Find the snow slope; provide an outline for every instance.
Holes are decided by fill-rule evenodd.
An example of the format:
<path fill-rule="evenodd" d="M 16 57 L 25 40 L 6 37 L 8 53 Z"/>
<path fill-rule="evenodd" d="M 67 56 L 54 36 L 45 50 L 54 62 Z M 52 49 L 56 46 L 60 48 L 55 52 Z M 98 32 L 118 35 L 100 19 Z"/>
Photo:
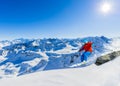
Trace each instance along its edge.
<path fill-rule="evenodd" d="M 58 70 L 44 71 L 34 73 L 25 75 L 23 76 L 11 78 L 4 78 L 0 80 L 0 86 L 120 86 L 120 57 L 118 57 L 118 58 L 114 60 L 102 65 L 103 66 L 95 66 L 94 64 L 87 67 L 81 68 L 62 69 Z"/>
<path fill-rule="evenodd" d="M 39 71 L 49 70 L 58 69 L 63 69 L 68 67 L 69 66 L 78 62 L 80 62 L 80 57 L 78 52 L 77 52 L 82 45 L 84 40 L 92 41 L 94 45 L 94 46 L 98 46 L 97 47 L 93 47 L 93 52 L 90 58 L 88 59 L 90 60 L 89 64 L 90 64 L 94 63 L 97 57 L 103 54 L 117 50 L 120 50 L 120 44 L 119 46 L 120 40 L 120 38 L 112 38 L 114 39 L 103 37 L 105 36 L 97 37 L 98 36 L 94 37 L 79 38 L 73 39 L 59 39 L 55 38 L 43 39 L 18 39 L 11 41 L 1 41 L 0 44 L 0 77 L 4 78 L 5 77 L 18 76 L 22 75 Z M 118 43 L 116 44 L 114 46 L 114 43 Z"/>
<path fill-rule="evenodd" d="M 46 39 L 30 39 L 32 40 L 26 39 L 18 39 L 11 41 L 1 41 L 0 43 L 1 47 L 0 52 L 0 77 L 2 77 L 12 75 L 22 75 L 28 73 L 44 70 L 59 69 L 64 68 L 70 65 L 71 64 L 75 63 L 79 61 L 79 56 L 77 52 L 82 45 L 84 39 L 87 39 L 88 41 L 92 41 L 95 43 L 93 44 L 102 48 L 96 48 L 95 47 L 93 55 L 94 54 L 96 50 L 96 52 L 101 53 L 105 51 L 106 50 L 104 45 L 107 44 L 109 44 L 110 39 L 103 36 L 101 37 L 91 37 L 72 39 L 59 39 L 55 38 L 51 39 L 52 38 Z"/>
<path fill-rule="evenodd" d="M 94 63 L 94 62 L 98 56 L 103 55 L 107 53 L 115 51 L 120 50 L 120 38 L 114 38 L 110 39 L 103 36 L 101 37 L 90 37 L 79 39 L 35 39 L 31 40 L 25 39 L 19 39 L 11 41 L 4 41 L 0 42 L 1 47 L 0 50 L 0 86 L 120 86 L 120 57 L 119 57 L 114 60 L 104 64 L 100 66 L 97 66 L 93 64 L 86 67 L 78 68 L 67 68 L 69 65 L 77 63 L 79 60 L 79 56 L 77 52 L 78 50 L 82 45 L 84 39 L 86 39 L 92 41 L 97 48 L 93 47 L 94 50 L 93 53 L 89 59 L 90 61 Z M 22 75 L 24 76 L 19 76 Z"/>

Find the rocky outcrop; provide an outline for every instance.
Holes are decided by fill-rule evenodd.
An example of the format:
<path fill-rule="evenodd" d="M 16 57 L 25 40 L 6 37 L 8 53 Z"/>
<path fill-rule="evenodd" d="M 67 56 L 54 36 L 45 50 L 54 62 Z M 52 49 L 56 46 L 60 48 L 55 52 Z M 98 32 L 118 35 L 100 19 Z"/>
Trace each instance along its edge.
<path fill-rule="evenodd" d="M 109 53 L 109 54 L 98 57 L 95 63 L 97 66 L 98 64 L 98 66 L 103 64 L 114 59 L 119 56 L 120 56 L 120 51 L 115 51 L 111 53 Z"/>

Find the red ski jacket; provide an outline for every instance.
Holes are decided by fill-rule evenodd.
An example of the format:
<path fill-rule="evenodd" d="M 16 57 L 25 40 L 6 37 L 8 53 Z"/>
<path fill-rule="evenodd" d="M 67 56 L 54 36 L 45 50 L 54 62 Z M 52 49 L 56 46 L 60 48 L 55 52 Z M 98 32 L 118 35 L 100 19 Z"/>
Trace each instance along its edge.
<path fill-rule="evenodd" d="M 85 50 L 85 52 L 90 51 L 88 52 L 92 52 L 92 42 L 89 42 L 85 43 L 81 49 L 79 51 Z"/>

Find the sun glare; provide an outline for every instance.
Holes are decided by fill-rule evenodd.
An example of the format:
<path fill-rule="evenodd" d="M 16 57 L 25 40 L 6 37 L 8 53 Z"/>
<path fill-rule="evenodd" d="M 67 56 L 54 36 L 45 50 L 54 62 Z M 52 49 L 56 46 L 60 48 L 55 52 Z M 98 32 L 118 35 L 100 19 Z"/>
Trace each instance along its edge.
<path fill-rule="evenodd" d="M 105 14 L 110 12 L 111 10 L 111 4 L 107 2 L 103 2 L 105 3 L 101 4 L 101 12 L 105 13 Z"/>

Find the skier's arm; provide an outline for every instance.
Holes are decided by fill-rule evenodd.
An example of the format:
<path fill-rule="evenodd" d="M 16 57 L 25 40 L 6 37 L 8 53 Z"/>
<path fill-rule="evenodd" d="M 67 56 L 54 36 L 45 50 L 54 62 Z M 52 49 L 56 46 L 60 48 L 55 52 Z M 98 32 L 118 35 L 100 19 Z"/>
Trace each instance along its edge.
<path fill-rule="evenodd" d="M 83 45 L 79 50 L 80 53 L 83 49 Z"/>

